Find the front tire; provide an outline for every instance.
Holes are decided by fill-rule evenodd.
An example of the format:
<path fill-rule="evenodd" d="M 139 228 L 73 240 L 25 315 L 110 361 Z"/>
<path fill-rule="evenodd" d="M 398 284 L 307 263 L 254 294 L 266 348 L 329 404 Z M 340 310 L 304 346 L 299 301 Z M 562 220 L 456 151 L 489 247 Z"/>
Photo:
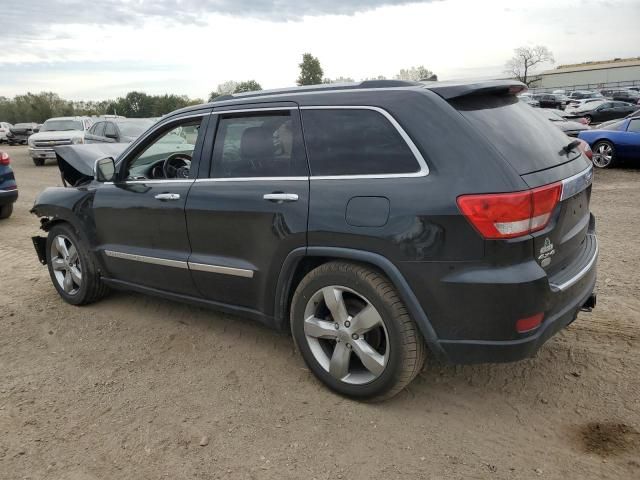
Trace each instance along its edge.
<path fill-rule="evenodd" d="M 33 158 L 33 162 L 35 166 L 43 166 L 45 162 L 45 160 L 41 158 Z"/>
<path fill-rule="evenodd" d="M 613 145 L 609 141 L 602 141 L 596 142 L 592 150 L 592 161 L 593 165 L 597 168 L 608 168 L 612 167 L 615 163 L 616 159 L 615 149 Z"/>
<path fill-rule="evenodd" d="M 0 219 L 5 219 L 10 217 L 13 211 L 13 204 L 9 204 L 0 207 Z"/>
<path fill-rule="evenodd" d="M 93 255 L 70 224 L 61 223 L 54 226 L 49 232 L 46 245 L 46 256 L 48 269 L 54 286 L 63 300 L 73 305 L 82 305 L 92 303 L 102 298 L 107 292 L 107 288 L 102 281 Z"/>
<path fill-rule="evenodd" d="M 291 310 L 291 329 L 294 340 L 304 360 L 313 373 L 328 387 L 340 394 L 357 399 L 382 400 L 392 397 L 405 388 L 422 369 L 426 352 L 425 344 L 417 327 L 410 317 L 393 284 L 379 272 L 360 265 L 344 262 L 331 262 L 320 266 L 311 272 L 301 281 L 294 295 Z"/>

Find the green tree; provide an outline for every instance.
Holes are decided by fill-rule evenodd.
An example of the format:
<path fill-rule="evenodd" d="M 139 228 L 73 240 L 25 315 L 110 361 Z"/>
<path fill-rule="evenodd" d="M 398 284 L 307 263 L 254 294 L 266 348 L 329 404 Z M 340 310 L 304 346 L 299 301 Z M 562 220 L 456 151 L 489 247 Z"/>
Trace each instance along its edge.
<path fill-rule="evenodd" d="M 300 71 L 300 75 L 297 80 L 297 84 L 300 86 L 307 85 L 316 85 L 322 83 L 323 75 L 323 70 L 317 57 L 315 57 L 309 53 L 304 53 L 302 59 L 302 61 L 299 65 Z"/>
<path fill-rule="evenodd" d="M 261 91 L 262 89 L 261 85 L 257 81 L 253 80 L 247 80 L 249 81 L 244 81 L 237 84 L 236 88 L 234 89 L 234 93 L 239 93 L 255 91 Z"/>

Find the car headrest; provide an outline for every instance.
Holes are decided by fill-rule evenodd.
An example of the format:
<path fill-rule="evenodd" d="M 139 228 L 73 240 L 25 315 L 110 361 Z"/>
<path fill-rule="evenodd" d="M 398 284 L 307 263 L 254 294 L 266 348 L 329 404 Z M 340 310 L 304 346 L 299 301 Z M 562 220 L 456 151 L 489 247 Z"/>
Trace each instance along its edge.
<path fill-rule="evenodd" d="M 250 127 L 243 131 L 240 146 L 240 153 L 242 158 L 270 157 L 274 155 L 274 150 L 275 150 L 272 131 L 270 129 L 263 127 Z"/>

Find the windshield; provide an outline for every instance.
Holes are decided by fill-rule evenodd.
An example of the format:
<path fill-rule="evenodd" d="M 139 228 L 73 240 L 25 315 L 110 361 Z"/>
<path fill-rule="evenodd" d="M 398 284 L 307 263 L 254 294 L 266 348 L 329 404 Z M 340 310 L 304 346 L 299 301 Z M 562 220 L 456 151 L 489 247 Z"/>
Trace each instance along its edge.
<path fill-rule="evenodd" d="M 619 121 L 609 125 L 608 125 L 602 128 L 605 130 L 611 130 L 615 131 L 622 130 L 623 124 L 624 126 L 625 121 L 623 120 L 624 121 Z"/>
<path fill-rule="evenodd" d="M 40 130 L 41 132 L 48 131 L 66 131 L 77 130 L 82 131 L 84 130 L 82 122 L 78 120 L 47 120 L 43 125 Z"/>
<path fill-rule="evenodd" d="M 152 125 L 154 124 L 154 121 L 146 119 L 142 119 L 138 120 L 129 120 L 116 122 L 120 130 L 122 135 L 128 137 L 138 137 Z"/>

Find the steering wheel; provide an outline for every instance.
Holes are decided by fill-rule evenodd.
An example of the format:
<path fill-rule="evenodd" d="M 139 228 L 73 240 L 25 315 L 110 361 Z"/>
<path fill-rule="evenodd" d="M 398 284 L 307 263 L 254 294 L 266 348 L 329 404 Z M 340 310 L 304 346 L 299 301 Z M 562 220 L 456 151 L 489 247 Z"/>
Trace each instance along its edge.
<path fill-rule="evenodd" d="M 163 171 L 165 178 L 188 178 L 189 176 L 192 157 L 190 155 L 183 153 L 176 153 L 169 156 L 164 162 L 163 167 Z"/>

